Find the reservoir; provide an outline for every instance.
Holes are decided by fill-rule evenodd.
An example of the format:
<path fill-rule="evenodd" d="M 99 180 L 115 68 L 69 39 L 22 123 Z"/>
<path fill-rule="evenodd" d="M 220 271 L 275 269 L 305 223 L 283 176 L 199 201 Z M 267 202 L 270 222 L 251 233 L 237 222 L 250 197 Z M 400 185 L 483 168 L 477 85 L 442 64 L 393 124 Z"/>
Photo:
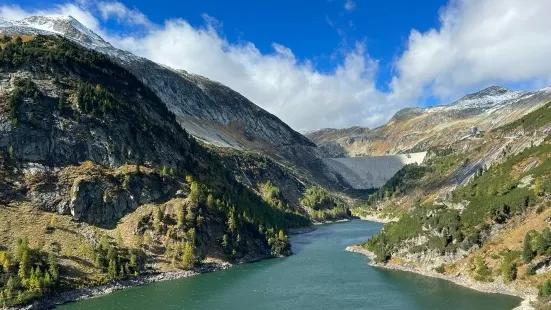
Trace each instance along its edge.
<path fill-rule="evenodd" d="M 406 272 L 385 270 L 368 266 L 368 258 L 360 254 L 344 251 L 347 246 L 361 243 L 380 230 L 382 225 L 378 223 L 355 220 L 350 222 L 321 225 L 313 232 L 292 236 L 294 255 L 284 258 L 270 259 L 248 264 L 239 265 L 229 269 L 178 280 L 160 282 L 116 292 L 108 295 L 61 306 L 60 309 L 203 309 L 412 309 L 471 309 L 512 309 L 520 304 L 520 298 L 503 295 L 482 293 L 439 279 L 430 278 Z"/>

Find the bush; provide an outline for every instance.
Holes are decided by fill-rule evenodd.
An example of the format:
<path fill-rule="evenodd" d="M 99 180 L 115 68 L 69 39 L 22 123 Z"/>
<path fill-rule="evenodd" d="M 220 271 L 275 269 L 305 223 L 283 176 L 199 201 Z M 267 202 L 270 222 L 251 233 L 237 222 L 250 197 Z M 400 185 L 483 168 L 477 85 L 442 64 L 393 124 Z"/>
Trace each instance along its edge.
<path fill-rule="evenodd" d="M 506 258 L 504 258 L 504 259 L 501 266 L 501 270 L 503 278 L 506 283 L 509 283 L 515 280 L 517 276 L 517 267 L 515 263 Z"/>
<path fill-rule="evenodd" d="M 551 296 L 551 280 L 547 280 L 543 285 L 539 287 L 539 296 L 543 297 L 547 297 Z"/>
<path fill-rule="evenodd" d="M 445 271 L 445 264 L 441 264 L 441 265 L 433 269 L 437 272 L 443 274 Z"/>
<path fill-rule="evenodd" d="M 492 276 L 492 271 L 482 257 L 478 256 L 476 258 L 476 269 L 475 280 L 483 282 L 491 282 L 493 281 Z"/>

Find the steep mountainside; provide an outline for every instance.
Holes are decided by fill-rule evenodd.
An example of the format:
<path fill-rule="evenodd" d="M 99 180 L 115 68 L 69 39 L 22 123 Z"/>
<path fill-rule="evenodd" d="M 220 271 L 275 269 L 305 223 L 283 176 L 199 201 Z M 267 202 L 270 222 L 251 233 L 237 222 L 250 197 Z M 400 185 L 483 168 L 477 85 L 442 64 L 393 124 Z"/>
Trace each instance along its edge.
<path fill-rule="evenodd" d="M 380 127 L 369 130 L 358 131 L 353 128 L 339 130 L 312 132 L 306 135 L 318 145 L 331 150 L 333 154 L 342 153 L 352 156 L 379 155 L 421 151 L 425 151 L 434 146 L 440 146 L 452 143 L 463 138 L 471 138 L 481 131 L 488 131 L 513 121 L 541 106 L 551 99 L 551 87 L 532 92 L 510 91 L 504 88 L 494 86 L 466 96 L 449 105 L 426 108 L 408 108 L 397 112 L 388 123 Z M 476 127 L 477 132 L 472 132 L 472 127 Z"/>
<path fill-rule="evenodd" d="M 551 234 L 550 229 L 551 207 L 551 145 L 549 136 L 551 128 L 551 100 L 544 105 L 511 123 L 502 125 L 471 140 L 465 139 L 431 149 L 427 160 L 421 165 L 409 165 L 404 167 L 360 208 L 353 211 L 364 216 L 378 214 L 397 220 L 384 226 L 383 231 L 362 245 L 376 261 L 376 265 L 389 268 L 406 270 L 443 278 L 468 286 L 491 292 L 503 292 L 527 298 L 539 309 L 547 309 L 551 296 Z"/>
<path fill-rule="evenodd" d="M 115 48 L 70 16 L 34 16 L 18 21 L 0 20 L 0 33 L 11 34 L 59 34 L 85 47 L 106 54 L 129 71 L 154 92 L 176 117 L 176 119 L 184 129 L 199 140 L 218 146 L 257 151 L 285 165 L 290 165 L 303 180 L 319 182 L 326 186 L 338 189 L 343 186 L 341 181 L 330 168 L 325 166 L 320 159 L 322 152 L 309 140 L 297 132 L 273 115 L 260 108 L 238 93 L 223 85 L 201 76 L 188 73 L 183 70 L 175 70 Z"/>
<path fill-rule="evenodd" d="M 225 261 L 245 261 L 272 256 L 289 255 L 290 247 L 286 234 L 287 228 L 310 225 L 310 221 L 290 207 L 262 198 L 236 180 L 221 158 L 194 140 L 179 124 L 176 117 L 154 93 L 131 73 L 103 54 L 84 48 L 58 36 L 0 36 L 0 266 L 0 301 L 7 305 L 24 303 L 45 295 L 70 289 L 130 278 L 143 273 L 195 268 L 197 264 Z"/>

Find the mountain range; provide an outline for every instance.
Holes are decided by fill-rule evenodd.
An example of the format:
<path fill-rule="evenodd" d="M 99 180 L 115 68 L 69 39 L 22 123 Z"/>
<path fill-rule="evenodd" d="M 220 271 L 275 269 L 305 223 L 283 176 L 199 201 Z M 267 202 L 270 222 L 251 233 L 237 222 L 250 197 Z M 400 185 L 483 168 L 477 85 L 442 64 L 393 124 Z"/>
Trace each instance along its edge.
<path fill-rule="evenodd" d="M 385 124 L 379 127 L 371 129 L 359 127 L 353 127 L 345 129 L 324 129 L 307 133 L 306 136 L 330 153 L 333 157 L 346 156 L 361 156 L 395 154 L 421 151 L 425 151 L 434 146 L 449 144 L 468 135 L 473 127 L 481 131 L 488 131 L 518 119 L 524 115 L 539 108 L 551 99 L 551 86 L 537 91 L 512 91 L 502 87 L 492 86 L 475 93 L 469 94 L 454 102 L 449 105 L 445 105 L 425 108 L 407 108 L 398 112 Z"/>
<path fill-rule="evenodd" d="M 496 85 L 468 95 L 448 105 L 400 110 L 385 124 L 376 128 L 323 129 L 301 134 L 229 87 L 195 74 L 162 65 L 116 48 L 70 16 L 33 16 L 17 21 L 0 19 L 0 267 L 0 299 L 8 306 L 35 302 L 36 307 L 50 307 L 56 300 L 41 304 L 44 296 L 84 287 L 169 272 L 177 277 L 190 270 L 202 272 L 226 267 L 231 263 L 291 255 L 289 232 L 307 229 L 314 223 L 360 217 L 395 221 L 363 246 L 381 265 L 403 260 L 432 269 L 441 267 L 444 274 L 484 268 L 470 262 L 480 255 L 497 271 L 499 255 L 525 268 L 516 257 L 498 251 L 519 251 L 519 241 L 506 249 L 500 246 L 480 254 L 505 234 L 514 232 L 516 241 L 531 227 L 542 228 L 551 211 L 544 208 L 551 187 L 547 170 L 549 144 L 551 87 L 533 91 L 513 91 Z M 546 251 L 529 247 L 538 258 L 533 268 L 544 274 L 551 262 L 542 257 Z M 543 282 L 528 275 L 522 280 L 530 286 Z"/>

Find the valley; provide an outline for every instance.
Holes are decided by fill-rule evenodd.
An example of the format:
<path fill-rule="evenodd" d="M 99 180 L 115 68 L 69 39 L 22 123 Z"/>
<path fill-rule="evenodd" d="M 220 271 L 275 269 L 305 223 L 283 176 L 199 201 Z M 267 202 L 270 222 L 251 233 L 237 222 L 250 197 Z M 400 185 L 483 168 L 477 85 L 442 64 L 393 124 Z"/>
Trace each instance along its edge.
<path fill-rule="evenodd" d="M 185 302 L 193 308 L 238 308 L 250 303 L 262 308 L 361 308 L 387 304 L 391 307 L 480 309 L 517 307 L 522 297 L 524 308 L 548 309 L 551 302 L 551 141 L 551 87 L 522 92 L 493 85 L 446 105 L 400 109 L 386 124 L 374 128 L 360 127 L 315 130 L 302 134 L 231 88 L 202 76 L 162 65 L 114 47 L 70 15 L 30 16 L 17 21 L 0 19 L 0 307 L 12 309 L 28 306 L 39 310 L 124 289 L 116 293 L 59 307 L 67 309 L 103 309 L 119 301 L 129 308 L 149 302 L 180 309 Z M 486 292 L 517 296 L 491 295 L 461 288 L 441 279 Z M 369 256 L 369 267 L 364 256 L 345 252 L 345 248 Z M 384 225 L 358 219 L 381 221 Z M 429 279 L 410 272 L 437 278 Z M 320 294 L 334 287 L 330 294 Z"/>

